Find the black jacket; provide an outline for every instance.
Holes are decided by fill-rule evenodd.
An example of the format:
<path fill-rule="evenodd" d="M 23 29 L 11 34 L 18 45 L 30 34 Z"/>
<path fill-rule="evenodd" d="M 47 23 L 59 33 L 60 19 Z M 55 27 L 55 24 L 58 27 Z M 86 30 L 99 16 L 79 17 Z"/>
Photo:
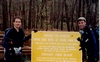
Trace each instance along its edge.
<path fill-rule="evenodd" d="M 95 37 L 96 43 L 99 44 L 99 40 L 98 42 L 99 37 L 97 33 L 96 32 L 93 27 L 89 26 L 86 26 L 83 31 L 84 31 L 84 34 L 81 36 L 84 36 L 85 40 L 87 37 L 89 39 L 88 43 L 88 47 L 89 45 L 91 49 L 91 46 L 94 46 L 94 38 L 92 37 Z M 93 33 L 92 34 L 92 32 L 93 32 Z M 94 35 L 93 36 L 93 34 L 94 34 Z"/>
<path fill-rule="evenodd" d="M 13 27 L 8 30 L 7 31 L 5 34 L 4 38 L 2 42 L 2 46 L 7 49 L 14 47 L 23 47 L 23 42 L 30 39 L 31 38 L 31 34 L 26 37 L 25 36 L 24 32 L 21 27 L 17 33 L 16 29 Z M 10 44 L 11 40 L 13 43 L 14 44 Z"/>
<path fill-rule="evenodd" d="M 98 41 L 99 37 L 94 29 L 95 28 L 89 27 L 91 26 L 86 26 L 83 31 L 84 31 L 84 34 L 80 35 L 83 37 L 83 42 L 87 41 L 85 40 L 88 39 L 88 41 L 84 44 L 82 45 L 87 48 L 87 50 L 88 54 L 97 58 L 99 57 L 99 39 Z"/>

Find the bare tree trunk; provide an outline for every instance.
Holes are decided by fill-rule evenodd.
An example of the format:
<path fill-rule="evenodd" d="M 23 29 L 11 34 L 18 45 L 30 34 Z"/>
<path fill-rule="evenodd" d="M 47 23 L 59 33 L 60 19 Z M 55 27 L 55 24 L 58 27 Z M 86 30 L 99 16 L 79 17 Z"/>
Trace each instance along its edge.
<path fill-rule="evenodd" d="M 37 6 L 36 4 L 37 10 L 36 14 L 37 12 L 36 19 L 36 24 L 35 28 L 38 29 L 38 25 L 39 19 L 39 9 L 38 0 L 37 2 Z"/>
<path fill-rule="evenodd" d="M 40 12 L 40 16 L 41 22 L 40 29 L 43 29 L 43 23 L 44 19 L 43 21 L 44 18 L 42 14 L 43 12 L 44 5 L 44 1 L 42 0 L 42 6 Z"/>
<path fill-rule="evenodd" d="M 91 8 L 90 1 L 91 0 L 86 0 L 87 5 L 87 9 L 86 16 L 87 24 L 90 24 L 89 19 L 90 21 L 90 14 L 91 16 L 90 12 L 91 14 L 90 6 Z"/>
<path fill-rule="evenodd" d="M 8 23 L 7 25 L 8 21 L 8 12 L 7 5 L 7 1 L 6 0 L 2 0 L 2 7 L 3 19 L 3 29 L 4 31 L 7 27 L 8 29 Z"/>
<path fill-rule="evenodd" d="M 36 11 L 35 6 L 35 2 L 37 1 L 33 0 L 33 4 L 32 8 L 33 6 L 32 11 L 32 28 L 35 28 L 35 23 L 36 17 L 36 13 L 35 9 Z"/>
<path fill-rule="evenodd" d="M 83 0 L 83 7 L 82 10 L 83 8 L 82 16 L 85 17 L 85 0 Z"/>
<path fill-rule="evenodd" d="M 61 30 L 63 30 L 63 23 L 64 19 L 63 12 L 64 5 L 64 1 L 62 1 L 62 9 L 61 13 L 62 11 L 61 16 Z"/>
<path fill-rule="evenodd" d="M 66 4 L 66 0 L 64 0 L 65 8 L 66 19 L 67 29 L 69 32 L 70 30 L 69 22 L 68 15 L 68 5 Z"/>
<path fill-rule="evenodd" d="M 12 16 L 12 20 L 14 20 L 15 16 L 15 9 L 13 4 L 13 11 Z"/>
<path fill-rule="evenodd" d="M 25 11 L 25 3 L 23 1 L 23 9 L 22 13 L 24 25 L 24 29 L 26 29 L 27 28 L 26 23 Z"/>
<path fill-rule="evenodd" d="M 71 4 L 73 4 L 71 14 L 71 30 L 75 31 L 73 23 L 74 23 L 74 18 L 73 20 L 74 14 L 75 6 L 77 2 L 77 0 L 75 1 L 76 2 Z"/>
<path fill-rule="evenodd" d="M 18 12 L 19 16 L 24 15 L 23 14 L 23 11 L 22 13 L 23 9 L 23 2 L 25 1 L 17 3 L 20 4 L 18 6 L 19 10 L 18 8 L 19 14 Z M 22 11 L 21 10 L 22 7 Z M 22 3 L 22 6 L 21 5 Z M 22 16 L 22 17 L 23 17 L 24 16 Z M 24 24 L 24 23 L 23 22 L 23 24 Z"/>
<path fill-rule="evenodd" d="M 76 23 L 77 23 L 77 20 L 79 17 L 79 11 L 78 13 L 79 9 L 79 0 L 77 0 L 76 9 Z M 77 24 L 76 25 L 76 31 L 80 30 L 79 29 L 78 24 Z"/>
<path fill-rule="evenodd" d="M 10 22 L 10 28 L 12 23 L 11 18 L 11 4 L 12 0 L 9 0 L 9 16 L 10 20 L 9 18 Z"/>
<path fill-rule="evenodd" d="M 78 17 L 82 16 L 81 15 L 81 1 L 83 0 L 79 0 L 79 8 L 78 13 L 79 11 Z"/>
<path fill-rule="evenodd" d="M 94 26 L 95 24 L 96 26 L 99 19 L 97 19 L 99 15 L 98 14 L 99 12 L 98 11 L 99 7 L 98 9 L 98 2 L 99 4 L 98 0 L 94 0 L 95 2 L 95 13 L 94 18 L 95 18 L 94 22 Z"/>
<path fill-rule="evenodd" d="M 55 0 L 53 2 L 53 18 L 54 30 L 56 27 L 56 14 L 55 16 L 56 12 L 55 14 L 56 10 L 55 12 L 56 4 L 55 6 L 56 2 Z"/>
<path fill-rule="evenodd" d="M 29 5 L 29 16 L 28 25 L 28 29 L 31 29 L 31 23 L 32 19 L 31 21 L 32 17 L 31 14 L 32 16 L 32 0 L 30 0 Z"/>
<path fill-rule="evenodd" d="M 50 7 L 50 19 L 51 29 L 53 29 L 53 0 L 52 3 Z"/>
<path fill-rule="evenodd" d="M 58 4 L 57 11 L 58 9 L 57 13 L 56 17 L 57 15 L 57 23 L 56 28 L 59 29 L 59 24 L 60 18 L 60 14 L 61 8 L 60 10 L 61 6 L 60 3 L 61 5 L 61 0 L 58 0 Z"/>
<path fill-rule="evenodd" d="M 46 19 L 46 32 L 48 29 L 48 21 L 47 10 L 47 0 L 45 0 L 45 7 Z"/>

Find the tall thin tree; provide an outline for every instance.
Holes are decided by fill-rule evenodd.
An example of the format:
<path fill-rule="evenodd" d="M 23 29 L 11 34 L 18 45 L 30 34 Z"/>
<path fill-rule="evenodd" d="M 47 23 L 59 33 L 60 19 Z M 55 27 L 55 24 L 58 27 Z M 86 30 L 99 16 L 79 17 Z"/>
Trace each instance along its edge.
<path fill-rule="evenodd" d="M 24 24 L 24 29 L 28 28 L 27 27 L 26 25 L 26 21 L 25 10 L 25 3 L 23 1 L 23 8 L 22 15 L 23 19 L 22 17 Z"/>
<path fill-rule="evenodd" d="M 64 7 L 64 1 L 62 1 L 61 5 L 62 3 L 61 7 L 62 6 L 61 10 L 62 8 L 61 13 L 61 30 L 63 30 L 63 27 L 64 15 L 63 11 Z"/>
<path fill-rule="evenodd" d="M 10 26 L 10 28 L 12 24 L 11 17 L 12 12 L 11 11 L 11 4 L 12 0 L 9 0 L 9 16 Z"/>
<path fill-rule="evenodd" d="M 81 5 L 82 7 L 81 2 L 83 0 L 79 0 L 79 6 L 78 13 L 79 11 L 78 16 L 79 18 L 81 15 Z"/>
<path fill-rule="evenodd" d="M 28 24 L 28 28 L 31 29 L 31 23 L 32 19 L 31 21 L 32 17 L 32 0 L 30 0 L 29 5 L 29 15 Z"/>
<path fill-rule="evenodd" d="M 2 8 L 3 20 L 3 29 L 4 31 L 7 27 L 8 29 L 8 23 L 7 25 L 8 19 L 8 13 L 7 4 L 7 0 L 2 0 Z"/>
<path fill-rule="evenodd" d="M 65 9 L 66 21 L 67 26 L 67 30 L 70 31 L 69 21 L 68 14 L 68 6 L 66 2 L 66 0 L 64 0 Z"/>

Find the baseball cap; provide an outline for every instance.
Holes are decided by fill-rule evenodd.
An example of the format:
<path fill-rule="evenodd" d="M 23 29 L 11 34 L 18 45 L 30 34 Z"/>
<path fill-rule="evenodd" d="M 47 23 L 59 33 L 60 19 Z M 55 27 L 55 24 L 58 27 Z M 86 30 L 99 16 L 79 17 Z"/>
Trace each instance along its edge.
<path fill-rule="evenodd" d="M 83 20 L 86 21 L 85 17 L 79 17 L 78 20 L 79 21 Z"/>

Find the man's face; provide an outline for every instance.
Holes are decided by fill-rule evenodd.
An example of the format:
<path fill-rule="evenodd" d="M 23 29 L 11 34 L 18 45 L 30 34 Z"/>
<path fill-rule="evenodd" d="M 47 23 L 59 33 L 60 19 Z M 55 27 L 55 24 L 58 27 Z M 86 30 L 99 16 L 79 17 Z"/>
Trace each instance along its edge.
<path fill-rule="evenodd" d="M 79 29 L 84 29 L 86 25 L 86 22 L 83 20 L 79 21 L 78 22 Z"/>
<path fill-rule="evenodd" d="M 21 20 L 19 19 L 15 19 L 14 23 L 13 21 L 14 27 L 18 28 L 21 27 Z"/>

